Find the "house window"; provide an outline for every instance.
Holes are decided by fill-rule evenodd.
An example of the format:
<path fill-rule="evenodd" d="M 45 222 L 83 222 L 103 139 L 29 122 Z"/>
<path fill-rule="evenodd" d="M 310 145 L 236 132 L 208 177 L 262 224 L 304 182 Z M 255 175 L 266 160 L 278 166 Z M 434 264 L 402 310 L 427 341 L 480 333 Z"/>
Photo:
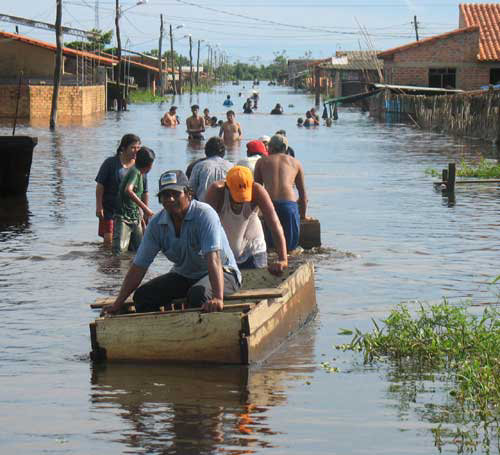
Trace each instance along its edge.
<path fill-rule="evenodd" d="M 429 87 L 438 88 L 456 88 L 456 68 L 429 68 Z"/>
<path fill-rule="evenodd" d="M 500 68 L 493 68 L 491 69 L 490 70 L 490 84 L 491 84 L 495 85 L 500 84 Z"/>

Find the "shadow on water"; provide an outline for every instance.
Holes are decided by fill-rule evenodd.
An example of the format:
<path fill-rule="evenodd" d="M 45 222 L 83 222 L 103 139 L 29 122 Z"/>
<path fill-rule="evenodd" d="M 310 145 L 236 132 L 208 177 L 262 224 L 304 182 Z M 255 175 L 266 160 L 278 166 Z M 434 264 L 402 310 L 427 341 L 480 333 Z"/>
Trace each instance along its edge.
<path fill-rule="evenodd" d="M 170 365 L 139 365 L 121 364 L 93 365 L 91 379 L 92 387 L 90 399 L 91 408 L 97 412 L 105 412 L 110 408 L 115 409 L 122 419 L 121 430 L 113 431 L 112 438 L 130 448 L 157 454 L 210 454 L 221 453 L 244 454 L 259 453 L 263 449 L 278 447 L 271 437 L 278 434 L 279 430 L 272 428 L 268 414 L 273 407 L 286 405 L 290 388 L 295 385 L 310 380 L 315 369 L 313 365 L 313 339 L 306 336 L 300 342 L 296 340 L 294 354 L 285 354 L 286 360 L 277 360 L 273 368 L 267 365 L 253 367 L 241 366 Z M 290 360 L 295 361 L 295 367 L 290 366 Z"/>
<path fill-rule="evenodd" d="M 397 363 L 390 363 L 386 374 L 388 386 L 387 390 L 388 402 L 393 403 L 391 407 L 395 408 L 400 419 L 404 422 L 413 412 L 417 415 L 419 420 L 430 423 L 435 445 L 440 452 L 444 449 L 454 448 L 457 453 L 475 453 L 480 446 L 488 453 L 497 453 L 500 448 L 500 427 L 498 418 L 493 417 L 486 422 L 478 416 L 474 416 L 470 404 L 459 402 L 451 396 L 456 385 L 450 374 L 437 369 L 427 368 L 423 369 L 415 365 L 409 365 L 405 362 Z"/>
<path fill-rule="evenodd" d="M 23 234 L 29 229 L 31 213 L 29 210 L 29 202 L 25 195 L 20 197 L 4 197 L 0 198 L 0 242 L 10 239 L 14 236 Z"/>

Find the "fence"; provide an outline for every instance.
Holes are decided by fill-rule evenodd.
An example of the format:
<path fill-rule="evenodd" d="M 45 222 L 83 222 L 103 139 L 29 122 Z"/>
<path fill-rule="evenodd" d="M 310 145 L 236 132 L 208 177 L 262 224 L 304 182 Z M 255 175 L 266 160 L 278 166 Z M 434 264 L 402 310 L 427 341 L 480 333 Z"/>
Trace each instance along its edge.
<path fill-rule="evenodd" d="M 401 118 L 408 117 L 421 128 L 459 136 L 467 136 L 491 141 L 500 142 L 500 90 L 493 90 L 433 96 L 400 94 L 386 90 L 372 97 L 369 110 L 373 114 L 391 114 Z"/>

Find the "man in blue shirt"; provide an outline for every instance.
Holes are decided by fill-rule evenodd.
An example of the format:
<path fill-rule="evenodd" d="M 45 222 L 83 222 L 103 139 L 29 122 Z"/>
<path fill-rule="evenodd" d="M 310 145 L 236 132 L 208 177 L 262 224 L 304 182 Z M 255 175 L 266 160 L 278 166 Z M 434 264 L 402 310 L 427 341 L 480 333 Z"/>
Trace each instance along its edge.
<path fill-rule="evenodd" d="M 227 238 L 216 211 L 210 206 L 194 200 L 185 175 L 182 171 L 172 170 L 164 173 L 160 176 L 158 197 L 164 208 L 152 218 L 147 228 L 136 256 L 124 280 L 118 296 L 113 305 L 103 308 L 103 314 L 115 314 L 120 313 L 129 295 L 135 290 L 133 299 L 137 312 L 157 311 L 160 306 L 168 305 L 173 299 L 187 297 L 188 307 L 198 307 L 207 312 L 223 310 L 223 296 L 238 291 L 241 286 L 241 276 Z M 139 287 L 150 265 L 160 250 L 174 265 L 168 273 L 153 279 Z"/>

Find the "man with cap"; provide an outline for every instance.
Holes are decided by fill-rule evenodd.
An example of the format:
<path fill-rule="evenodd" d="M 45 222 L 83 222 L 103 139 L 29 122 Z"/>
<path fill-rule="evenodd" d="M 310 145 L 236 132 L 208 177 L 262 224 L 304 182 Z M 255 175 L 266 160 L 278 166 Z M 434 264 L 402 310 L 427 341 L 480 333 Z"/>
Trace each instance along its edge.
<path fill-rule="evenodd" d="M 279 275 L 288 267 L 286 244 L 283 230 L 269 195 L 262 185 L 255 183 L 251 170 L 244 166 L 235 166 L 229 170 L 225 180 L 214 182 L 209 188 L 206 195 L 206 202 L 214 208 L 219 215 L 230 245 L 240 269 L 267 267 L 267 248 L 261 222 L 257 213 L 260 210 L 266 223 L 270 228 L 278 254 L 278 260 L 270 264 L 268 268 L 271 273 Z"/>
<path fill-rule="evenodd" d="M 236 292 L 241 287 L 241 276 L 227 238 L 218 216 L 211 206 L 194 200 L 190 191 L 187 178 L 182 171 L 172 170 L 164 173 L 160 176 L 158 197 L 163 209 L 153 217 L 149 223 L 138 251 L 125 277 L 118 296 L 113 304 L 103 309 L 103 314 L 115 314 L 120 313 L 129 295 L 135 290 L 133 299 L 137 312 L 157 311 L 162 306 L 167 305 L 174 299 L 187 297 L 188 307 L 198 307 L 207 312 L 223 310 L 223 296 Z M 169 272 L 153 279 L 139 287 L 150 265 L 160 250 L 174 264 Z"/>
<path fill-rule="evenodd" d="M 284 230 L 288 251 L 294 250 L 298 245 L 300 229 L 300 219 L 306 219 L 307 198 L 304 181 L 304 172 L 301 163 L 295 158 L 287 154 L 287 141 L 286 136 L 275 134 L 269 142 L 269 156 L 260 158 L 256 164 L 254 174 L 255 181 L 264 185 L 270 196 L 279 219 Z M 273 239 L 269 231 L 269 227 L 266 222 L 265 228 L 266 244 L 271 247 Z M 294 189 L 294 184 L 298 192 L 298 201 Z"/>
<path fill-rule="evenodd" d="M 177 107 L 175 106 L 171 106 L 168 112 L 166 112 L 162 118 L 161 123 L 163 125 L 169 127 L 176 127 L 180 122 L 178 117 L 176 114 Z"/>
<path fill-rule="evenodd" d="M 295 153 L 293 148 L 288 144 L 288 139 L 287 141 L 287 145 L 286 154 L 291 155 L 289 156 L 295 157 Z M 276 135 L 281 135 L 285 137 L 286 137 L 286 131 L 282 129 L 279 130 L 275 132 Z"/>
<path fill-rule="evenodd" d="M 260 137 L 259 136 L 259 141 L 260 141 L 265 145 L 267 152 L 268 150 L 268 145 L 270 140 L 270 136 L 264 135 Z"/>
<path fill-rule="evenodd" d="M 255 162 L 263 156 L 267 156 L 268 152 L 263 142 L 257 140 L 253 140 L 246 143 L 247 151 L 247 158 L 238 161 L 237 164 L 239 166 L 245 166 L 249 168 L 253 174 L 255 167 Z"/>

